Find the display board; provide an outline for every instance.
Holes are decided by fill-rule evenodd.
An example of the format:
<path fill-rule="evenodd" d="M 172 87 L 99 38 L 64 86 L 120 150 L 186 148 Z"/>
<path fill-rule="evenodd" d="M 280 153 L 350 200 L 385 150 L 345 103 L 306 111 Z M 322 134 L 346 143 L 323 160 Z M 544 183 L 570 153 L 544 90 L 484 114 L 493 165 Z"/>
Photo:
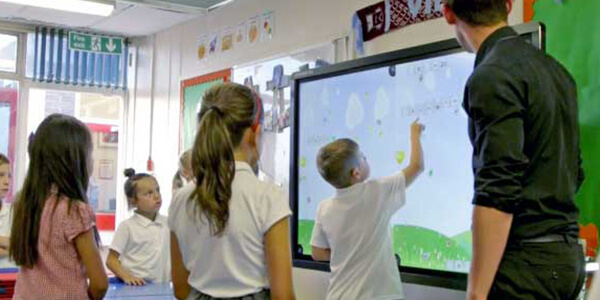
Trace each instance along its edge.
<path fill-rule="evenodd" d="M 181 103 L 180 146 L 180 152 L 183 152 L 193 147 L 193 145 L 197 129 L 197 117 L 204 93 L 211 87 L 218 83 L 230 81 L 231 75 L 231 69 L 227 69 L 225 70 L 200 76 L 181 81 Z"/>

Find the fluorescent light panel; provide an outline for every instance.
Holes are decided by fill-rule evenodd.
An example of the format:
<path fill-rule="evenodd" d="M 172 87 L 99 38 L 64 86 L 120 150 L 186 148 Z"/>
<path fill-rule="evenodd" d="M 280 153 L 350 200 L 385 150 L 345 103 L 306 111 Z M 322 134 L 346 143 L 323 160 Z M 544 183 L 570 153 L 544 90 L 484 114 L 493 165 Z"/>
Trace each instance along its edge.
<path fill-rule="evenodd" d="M 32 6 L 44 8 L 78 13 L 103 16 L 109 16 L 112 12 L 114 8 L 114 5 L 96 2 L 80 0 L 0 0 L 0 2 L 11 3 L 21 5 Z"/>

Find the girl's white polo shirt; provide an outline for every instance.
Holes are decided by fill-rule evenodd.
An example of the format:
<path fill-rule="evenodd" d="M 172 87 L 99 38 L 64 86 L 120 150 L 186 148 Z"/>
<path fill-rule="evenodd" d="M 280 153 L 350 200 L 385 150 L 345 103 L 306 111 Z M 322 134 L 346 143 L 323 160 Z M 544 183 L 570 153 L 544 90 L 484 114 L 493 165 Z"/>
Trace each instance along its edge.
<path fill-rule="evenodd" d="M 247 163 L 235 161 L 236 172 L 232 185 L 232 196 L 229 203 L 229 220 L 223 236 L 213 236 L 205 219 L 199 217 L 195 202 L 189 199 L 196 186 L 192 184 L 183 188 L 174 198 L 169 209 L 169 228 L 176 235 L 186 269 L 190 272 L 188 283 L 198 291 L 216 298 L 238 297 L 255 293 L 270 288 L 265 254 L 264 235 L 276 223 L 291 214 L 288 200 L 280 189 L 272 184 L 259 181 Z"/>
<path fill-rule="evenodd" d="M 122 222 L 119 226 L 115 234 L 110 248 L 120 254 L 119 260 L 124 268 L 134 276 L 155 282 L 169 282 L 171 278 L 170 249 L 170 232 L 168 226 L 166 217 L 158 214 L 153 221 L 135 212 L 132 217 Z"/>
<path fill-rule="evenodd" d="M 11 233 L 11 229 L 13 217 L 13 210 L 12 204 L 7 203 L 3 203 L 0 212 L 0 236 L 10 237 Z M 17 267 L 7 256 L 0 259 L 0 268 L 15 268 Z"/>

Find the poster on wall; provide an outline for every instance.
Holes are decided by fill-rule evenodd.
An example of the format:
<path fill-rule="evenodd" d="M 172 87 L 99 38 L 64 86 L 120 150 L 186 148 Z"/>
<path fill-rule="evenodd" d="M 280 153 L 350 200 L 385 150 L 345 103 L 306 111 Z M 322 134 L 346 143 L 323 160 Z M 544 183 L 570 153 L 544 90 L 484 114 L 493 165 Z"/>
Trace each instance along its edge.
<path fill-rule="evenodd" d="M 354 14 L 352 24 L 356 37 L 356 50 L 360 55 L 364 55 L 364 42 L 370 41 L 391 31 L 405 27 L 414 24 L 442 17 L 442 0 L 432 1 L 395 0 L 386 0 L 366 7 L 359 10 Z"/>
<path fill-rule="evenodd" d="M 100 160 L 99 163 L 99 175 L 100 179 L 105 180 L 112 180 L 113 178 L 113 160 Z"/>
<path fill-rule="evenodd" d="M 207 55 L 207 37 L 206 35 L 202 35 L 198 37 L 197 42 L 197 57 L 199 61 L 201 61 L 205 59 Z"/>
<path fill-rule="evenodd" d="M 260 29 L 259 31 L 260 24 L 260 17 L 256 16 L 251 18 L 247 21 L 248 38 L 248 42 L 251 44 L 258 42 L 260 37 Z"/>
<path fill-rule="evenodd" d="M 119 139 L 118 131 L 114 132 L 100 132 L 99 134 L 99 138 L 98 143 L 99 147 L 110 148 L 117 148 L 118 146 L 118 137 Z"/>
<path fill-rule="evenodd" d="M 275 28 L 275 13 L 273 12 L 270 12 L 263 14 L 262 18 L 261 33 L 261 40 L 263 41 L 267 41 L 272 39 L 274 34 Z"/>
<path fill-rule="evenodd" d="M 46 117 L 52 114 L 57 113 L 73 116 L 75 115 L 75 104 L 76 100 L 75 97 L 75 93 L 70 92 L 50 91 L 46 92 L 44 112 Z"/>
<path fill-rule="evenodd" d="M 233 28 L 227 27 L 221 33 L 221 51 L 224 52 L 231 50 L 233 47 L 234 33 L 232 29 Z"/>
<path fill-rule="evenodd" d="M 214 32 L 208 36 L 208 56 L 212 56 L 216 54 L 219 50 L 219 36 L 218 32 Z"/>
<path fill-rule="evenodd" d="M 242 22 L 236 26 L 234 44 L 236 47 L 245 43 L 247 39 L 247 26 L 246 22 Z"/>

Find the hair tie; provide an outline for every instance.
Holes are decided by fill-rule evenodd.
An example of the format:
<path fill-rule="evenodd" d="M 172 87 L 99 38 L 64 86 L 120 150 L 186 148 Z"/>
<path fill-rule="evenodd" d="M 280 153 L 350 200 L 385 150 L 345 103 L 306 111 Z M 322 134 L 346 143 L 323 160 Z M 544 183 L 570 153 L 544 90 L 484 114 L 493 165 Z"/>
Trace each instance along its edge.
<path fill-rule="evenodd" d="M 217 112 L 220 116 L 224 116 L 224 113 L 223 112 L 218 106 L 214 105 L 209 105 L 208 108 L 208 110 L 213 110 Z"/>

